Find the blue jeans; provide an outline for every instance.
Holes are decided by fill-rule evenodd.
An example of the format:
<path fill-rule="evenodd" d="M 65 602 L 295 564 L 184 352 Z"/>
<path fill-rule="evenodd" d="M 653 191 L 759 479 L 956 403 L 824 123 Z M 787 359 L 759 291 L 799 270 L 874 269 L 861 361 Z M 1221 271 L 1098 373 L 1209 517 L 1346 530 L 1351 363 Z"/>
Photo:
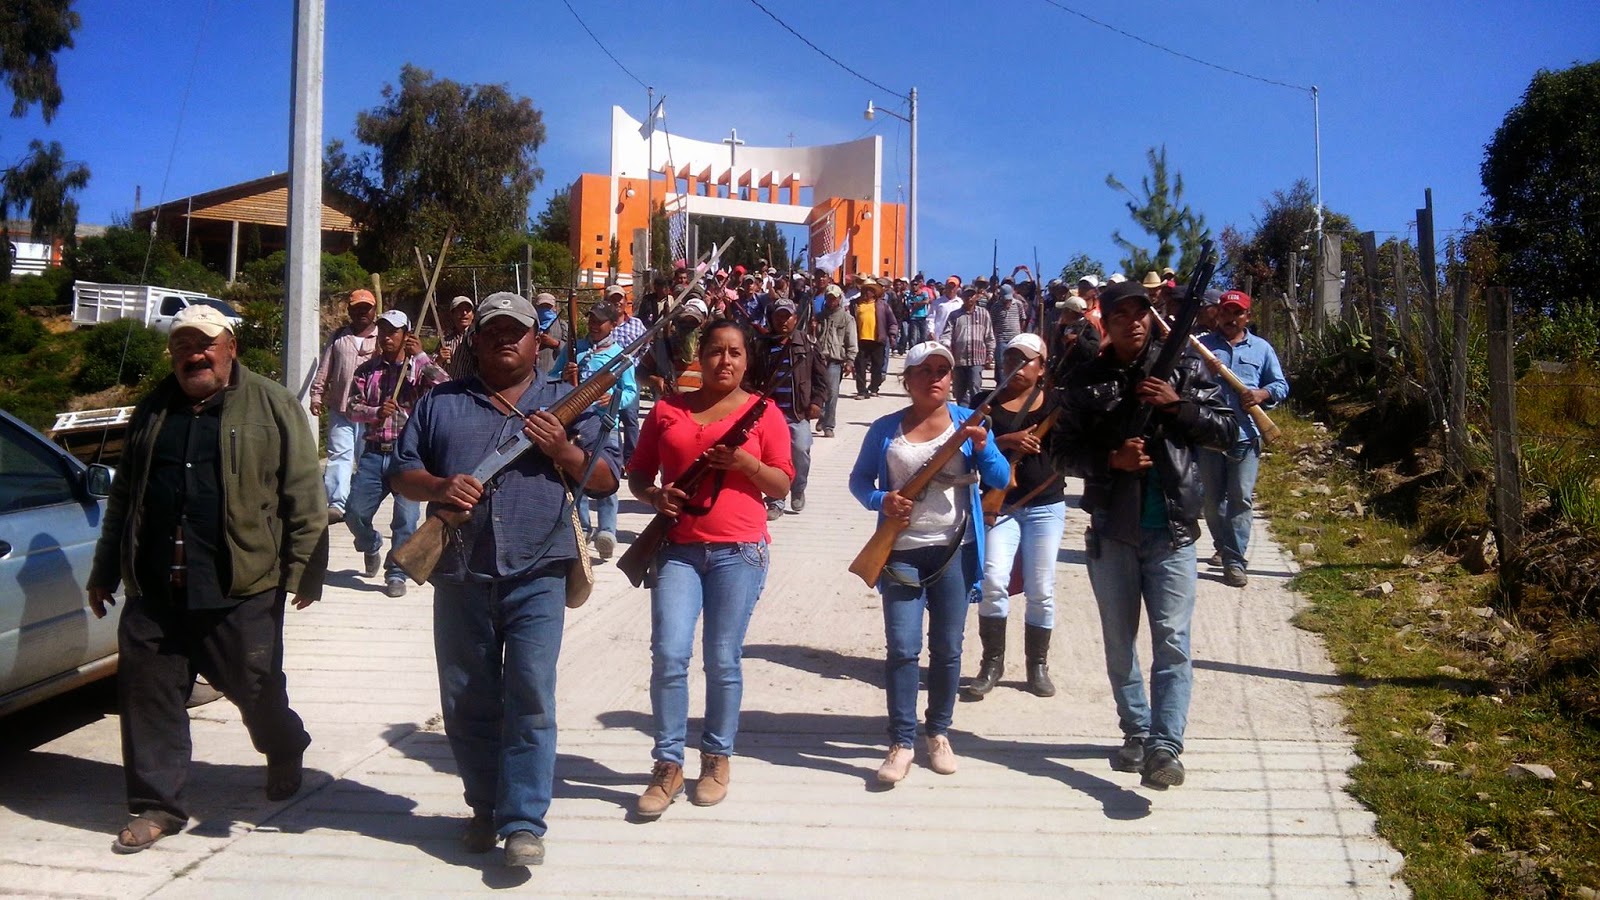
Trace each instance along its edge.
<path fill-rule="evenodd" d="M 564 621 L 567 560 L 537 567 L 529 573 L 497 582 L 434 582 L 434 637 L 444 726 L 465 790 L 465 801 L 475 813 L 494 813 L 498 833 L 503 837 L 521 829 L 544 835 L 553 788 L 556 753 L 556 674 Z"/>
<path fill-rule="evenodd" d="M 980 392 L 984 368 L 982 364 L 974 365 L 958 365 L 953 368 L 952 394 L 951 399 L 959 405 L 970 408 L 974 405 L 973 398 Z"/>
<path fill-rule="evenodd" d="M 1200 451 L 1199 468 L 1204 488 L 1204 513 L 1209 531 L 1225 566 L 1234 565 L 1245 567 L 1252 524 L 1253 494 L 1259 467 L 1259 449 L 1252 440 L 1238 443 L 1227 453 L 1207 449 Z"/>
<path fill-rule="evenodd" d="M 1181 755 L 1193 680 L 1190 650 L 1190 626 L 1196 598 L 1196 553 L 1194 543 L 1173 549 L 1169 529 L 1142 529 L 1138 547 L 1110 539 L 1099 539 L 1100 550 L 1086 561 L 1088 572 L 1101 617 L 1107 671 L 1124 737 L 1144 737 L 1146 750 L 1165 749 Z M 1149 613 L 1153 657 L 1148 701 L 1135 645 L 1142 608 Z"/>
<path fill-rule="evenodd" d="M 392 549 L 404 544 L 417 529 L 421 515 L 421 502 L 406 499 L 390 489 L 387 481 L 394 454 L 368 450 L 362 453 L 346 504 L 344 520 L 354 538 L 355 549 L 361 553 L 373 552 L 383 548 L 383 539 L 373 525 L 373 519 L 385 496 L 393 495 L 393 506 L 391 522 L 391 552 L 385 562 L 385 578 L 391 580 L 405 579 L 405 572 L 392 561 Z"/>
<path fill-rule="evenodd" d="M 327 462 L 323 478 L 329 506 L 344 510 L 351 490 L 352 474 L 356 458 L 357 447 L 362 442 L 364 426 L 349 419 L 341 412 L 329 410 L 330 423 L 326 446 Z"/>
<path fill-rule="evenodd" d="M 1054 613 L 1054 593 L 1057 559 L 1065 524 L 1065 501 L 1052 504 L 1024 507 L 1000 519 L 988 530 L 982 600 L 979 611 L 980 616 L 1006 618 L 1009 610 L 1009 584 L 1015 558 L 1021 552 L 1024 594 L 1026 598 L 1025 624 L 1053 629 Z"/>
<path fill-rule="evenodd" d="M 697 620 L 703 611 L 705 620 L 702 644 L 706 682 L 705 713 L 700 742 L 702 753 L 733 755 L 742 698 L 742 650 L 747 627 L 766 578 L 769 560 L 766 542 L 666 544 L 658 555 L 656 579 L 651 591 L 652 619 L 652 670 L 650 690 L 655 737 L 654 760 L 683 764 L 689 705 L 687 678 Z"/>
<path fill-rule="evenodd" d="M 831 361 L 827 361 L 827 371 L 830 387 L 830 393 L 829 398 L 823 409 L 820 425 L 824 430 L 833 430 L 836 426 L 836 411 L 843 374 L 843 361 Z"/>
<path fill-rule="evenodd" d="M 795 473 L 792 479 L 789 496 L 804 496 L 808 482 L 813 437 L 809 421 L 802 420 L 788 423 L 792 458 Z"/>
<path fill-rule="evenodd" d="M 622 447 L 624 464 L 630 459 L 637 444 L 640 426 L 638 401 L 636 396 L 633 404 L 621 407 L 619 411 L 620 428 L 623 442 Z"/>
<path fill-rule="evenodd" d="M 598 530 L 591 526 L 590 506 L 592 500 L 580 490 L 577 505 L 580 523 L 586 533 L 606 532 L 615 536 L 617 532 L 617 519 L 619 504 L 619 492 L 615 492 L 605 497 L 599 498 L 593 501 L 597 510 L 598 522 Z M 619 439 L 614 432 L 607 436 L 607 442 L 614 446 Z"/>
<path fill-rule="evenodd" d="M 965 543 L 939 575 L 922 588 L 900 583 L 887 573 L 891 568 L 906 581 L 919 582 L 931 576 L 950 555 L 949 547 L 939 546 L 894 551 L 877 585 L 882 594 L 886 641 L 885 669 L 889 733 L 892 745 L 914 745 L 923 617 L 926 609 L 929 658 L 927 679 L 928 699 L 923 728 L 928 737 L 945 734 L 951 725 L 960 679 L 961 655 L 971 587 L 977 576 L 977 543 L 972 541 Z"/>
<path fill-rule="evenodd" d="M 929 340 L 929 319 L 925 318 L 911 318 L 907 320 L 903 331 L 902 352 L 912 346 Z"/>

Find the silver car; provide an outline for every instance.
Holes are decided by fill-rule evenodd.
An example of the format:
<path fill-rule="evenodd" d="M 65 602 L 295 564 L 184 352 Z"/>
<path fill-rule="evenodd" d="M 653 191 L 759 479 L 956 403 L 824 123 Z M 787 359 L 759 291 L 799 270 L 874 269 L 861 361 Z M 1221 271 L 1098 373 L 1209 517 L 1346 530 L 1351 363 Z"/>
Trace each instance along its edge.
<path fill-rule="evenodd" d="M 19 420 L 0 409 L 0 716 L 115 672 L 121 598 L 105 619 L 95 619 L 87 604 L 86 585 L 113 475 L 109 466 L 85 465 Z"/>

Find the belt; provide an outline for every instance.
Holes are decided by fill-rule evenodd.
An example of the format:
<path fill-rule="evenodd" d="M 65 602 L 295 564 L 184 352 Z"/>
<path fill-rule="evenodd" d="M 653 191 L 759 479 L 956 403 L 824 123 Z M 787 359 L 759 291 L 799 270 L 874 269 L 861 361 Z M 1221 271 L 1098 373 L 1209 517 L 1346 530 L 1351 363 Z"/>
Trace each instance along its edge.
<path fill-rule="evenodd" d="M 382 441 L 364 440 L 366 447 L 369 452 L 375 452 L 384 454 L 388 454 L 393 452 L 395 445 L 394 441 Z"/>

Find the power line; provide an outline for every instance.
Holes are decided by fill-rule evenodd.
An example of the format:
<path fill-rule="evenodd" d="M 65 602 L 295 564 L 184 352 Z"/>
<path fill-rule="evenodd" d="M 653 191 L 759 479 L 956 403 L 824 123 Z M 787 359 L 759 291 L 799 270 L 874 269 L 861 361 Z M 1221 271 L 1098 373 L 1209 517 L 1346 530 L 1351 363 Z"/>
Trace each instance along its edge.
<path fill-rule="evenodd" d="M 750 2 L 783 28 L 828 60 L 855 77 L 879 90 L 909 102 L 909 97 L 886 87 L 847 65 L 821 48 L 785 22 L 758 0 L 750 0 Z"/>
<path fill-rule="evenodd" d="M 649 89 L 649 86 L 629 69 L 608 49 L 567 0 L 562 0 L 563 4 L 569 11 L 592 40 L 619 69 L 643 88 Z"/>
<path fill-rule="evenodd" d="M 1116 33 L 1152 48 L 1169 54 L 1219 71 L 1264 83 L 1309 93 L 1314 89 L 1309 87 L 1272 79 L 1242 71 L 1208 61 L 1154 42 L 1052 0 L 1042 0 L 1047 4 L 1099 27 Z"/>

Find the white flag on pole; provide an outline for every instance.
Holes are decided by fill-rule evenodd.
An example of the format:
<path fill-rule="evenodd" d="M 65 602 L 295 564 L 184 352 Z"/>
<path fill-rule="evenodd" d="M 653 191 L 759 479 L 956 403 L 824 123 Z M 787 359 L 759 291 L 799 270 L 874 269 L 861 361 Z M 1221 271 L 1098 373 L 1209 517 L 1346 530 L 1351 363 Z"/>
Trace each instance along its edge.
<path fill-rule="evenodd" d="M 847 235 L 839 248 L 830 253 L 815 257 L 815 267 L 830 271 L 841 267 L 849 252 L 849 236 Z"/>
<path fill-rule="evenodd" d="M 662 101 L 658 102 L 639 130 L 640 137 L 647 140 L 650 138 L 654 130 L 658 127 L 656 123 L 660 121 L 664 123 L 664 97 Z"/>

